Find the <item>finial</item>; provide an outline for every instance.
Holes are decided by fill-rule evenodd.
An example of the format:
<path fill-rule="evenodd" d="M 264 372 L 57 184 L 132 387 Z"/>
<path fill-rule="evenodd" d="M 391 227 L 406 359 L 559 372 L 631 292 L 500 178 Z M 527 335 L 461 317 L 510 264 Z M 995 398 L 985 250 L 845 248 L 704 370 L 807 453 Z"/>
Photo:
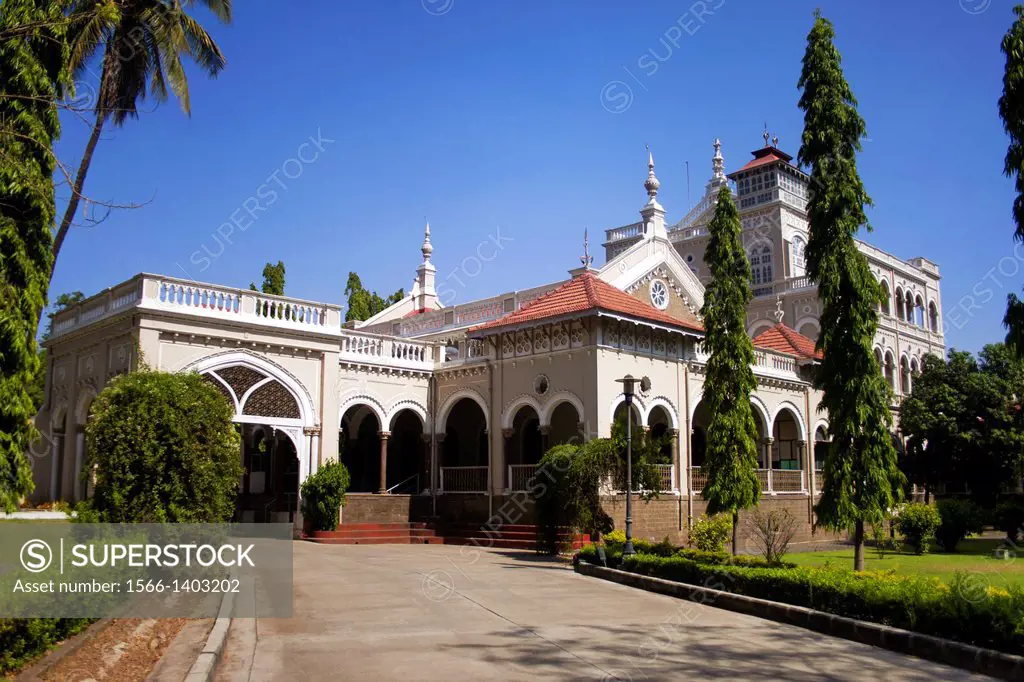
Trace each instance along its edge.
<path fill-rule="evenodd" d="M 713 164 L 713 180 L 719 180 L 724 179 L 724 159 L 721 153 L 721 144 L 720 139 L 716 137 L 713 144 L 714 149 Z"/>
<path fill-rule="evenodd" d="M 772 143 L 773 147 L 778 148 L 779 139 L 777 135 L 772 137 Z"/>
<path fill-rule="evenodd" d="M 765 122 L 762 136 L 764 140 L 765 147 L 767 147 L 769 144 L 770 135 L 767 127 L 767 123 Z"/>
<path fill-rule="evenodd" d="M 657 203 L 655 198 L 660 187 L 660 183 L 655 174 L 653 156 L 648 145 L 644 145 L 648 152 L 648 163 L 649 173 L 644 185 L 649 197 L 649 204 Z"/>
<path fill-rule="evenodd" d="M 584 238 L 584 254 L 580 259 L 582 264 L 584 268 L 590 268 L 593 261 L 593 257 L 589 253 L 589 247 L 588 232 L 585 227 Z"/>
<path fill-rule="evenodd" d="M 424 239 L 421 249 L 425 263 L 430 261 L 430 260 L 433 249 L 430 239 L 430 226 L 429 221 L 426 221 Z"/>
<path fill-rule="evenodd" d="M 781 324 L 784 317 L 783 302 L 781 296 L 777 296 L 776 309 L 774 313 L 774 316 L 778 324 Z"/>

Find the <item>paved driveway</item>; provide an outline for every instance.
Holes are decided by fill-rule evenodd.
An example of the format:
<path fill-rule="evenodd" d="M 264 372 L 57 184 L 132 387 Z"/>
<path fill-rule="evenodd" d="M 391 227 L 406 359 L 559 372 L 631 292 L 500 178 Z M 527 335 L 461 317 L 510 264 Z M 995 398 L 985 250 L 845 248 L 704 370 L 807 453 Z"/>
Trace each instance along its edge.
<path fill-rule="evenodd" d="M 503 679 L 655 680 L 696 678 L 814 680 L 895 680 L 976 679 L 962 671 L 797 628 L 580 576 L 563 564 L 526 553 L 489 551 L 450 546 L 327 546 L 300 542 L 295 545 L 295 618 L 235 621 L 218 680 L 456 680 Z"/>

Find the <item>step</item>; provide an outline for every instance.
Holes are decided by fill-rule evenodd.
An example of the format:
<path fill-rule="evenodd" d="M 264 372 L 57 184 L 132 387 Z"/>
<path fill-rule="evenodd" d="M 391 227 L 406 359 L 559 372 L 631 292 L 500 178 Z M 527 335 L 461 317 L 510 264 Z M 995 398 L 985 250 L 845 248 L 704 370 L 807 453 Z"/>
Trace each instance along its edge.
<path fill-rule="evenodd" d="M 397 544 L 443 544 L 443 539 L 438 537 L 375 537 L 353 538 L 305 538 L 309 541 L 318 544 L 344 545 Z"/>
<path fill-rule="evenodd" d="M 430 528 L 429 524 L 422 522 L 357 522 L 353 523 L 342 523 L 338 525 L 338 530 L 350 529 L 355 530 L 387 530 L 410 529 L 425 529 Z"/>
<path fill-rule="evenodd" d="M 491 539 L 483 537 L 475 538 L 446 536 L 444 539 L 444 544 L 449 545 L 470 545 L 478 547 L 482 549 L 512 549 L 535 550 L 537 546 L 536 540 L 512 540 L 495 538 Z M 579 549 L 586 544 L 579 541 L 572 542 L 572 549 Z"/>
<path fill-rule="evenodd" d="M 374 537 L 399 537 L 403 536 L 412 537 L 432 537 L 436 535 L 434 529 L 344 529 L 340 527 L 335 531 L 317 531 L 313 533 L 313 537 L 318 538 L 351 538 Z"/>

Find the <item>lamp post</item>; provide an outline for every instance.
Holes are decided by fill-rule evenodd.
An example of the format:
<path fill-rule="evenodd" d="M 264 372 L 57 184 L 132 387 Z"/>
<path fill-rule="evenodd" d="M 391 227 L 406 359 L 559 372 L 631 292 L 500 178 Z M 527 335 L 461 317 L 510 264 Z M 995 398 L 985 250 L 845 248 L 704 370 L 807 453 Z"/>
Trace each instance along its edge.
<path fill-rule="evenodd" d="M 626 406 L 626 435 L 627 449 L 625 531 L 626 539 L 623 551 L 624 556 L 634 555 L 635 551 L 632 542 L 632 497 L 631 490 L 632 486 L 631 443 L 632 403 L 634 395 L 635 385 L 638 380 L 628 373 L 624 378 L 615 381 L 623 385 L 623 393 Z"/>

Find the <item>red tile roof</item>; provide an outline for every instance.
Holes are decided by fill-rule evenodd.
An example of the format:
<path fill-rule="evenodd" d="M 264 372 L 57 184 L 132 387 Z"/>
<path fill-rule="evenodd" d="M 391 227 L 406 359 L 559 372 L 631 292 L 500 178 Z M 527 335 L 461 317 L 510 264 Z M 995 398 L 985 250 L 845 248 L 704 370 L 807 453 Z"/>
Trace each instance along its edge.
<path fill-rule="evenodd" d="M 589 271 L 585 271 L 553 290 L 528 303 L 521 308 L 498 319 L 472 328 L 471 332 L 535 322 L 546 319 L 579 313 L 595 313 L 600 311 L 621 314 L 625 316 L 659 323 L 668 326 L 695 331 L 704 331 L 701 323 L 694 315 L 687 313 L 685 319 L 676 318 L 649 305 L 607 283 Z"/>
<path fill-rule="evenodd" d="M 821 360 L 823 356 L 815 347 L 816 342 L 781 323 L 761 332 L 752 340 L 755 347 L 782 353 L 805 359 Z"/>
<path fill-rule="evenodd" d="M 779 161 L 789 164 L 793 157 L 779 149 L 774 147 L 766 147 L 752 152 L 754 158 L 741 168 L 729 174 L 730 178 L 738 173 L 746 171 L 765 165 Z"/>

